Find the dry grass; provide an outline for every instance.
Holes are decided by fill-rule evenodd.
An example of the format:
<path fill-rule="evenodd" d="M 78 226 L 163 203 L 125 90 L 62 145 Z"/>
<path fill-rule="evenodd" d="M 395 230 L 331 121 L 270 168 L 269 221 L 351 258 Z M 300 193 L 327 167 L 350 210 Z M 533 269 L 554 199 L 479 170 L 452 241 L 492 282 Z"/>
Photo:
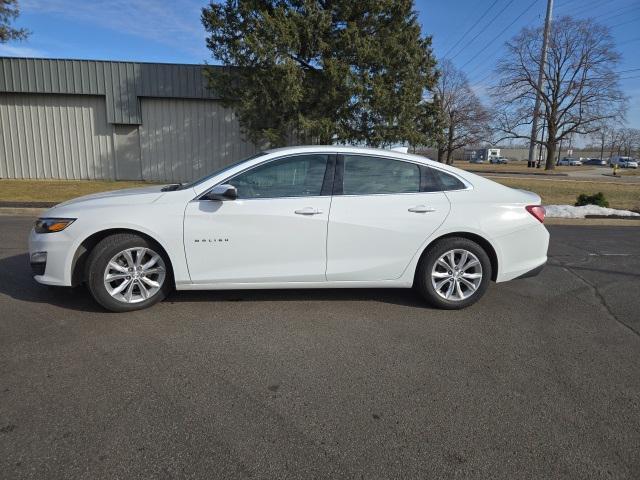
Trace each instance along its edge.
<path fill-rule="evenodd" d="M 611 182 L 583 181 L 577 181 L 546 178 L 542 179 L 530 178 L 524 178 L 520 179 L 499 177 L 491 177 L 492 180 L 510 187 L 533 191 L 541 196 L 544 204 L 574 204 L 578 195 L 582 193 L 591 194 L 602 192 L 612 208 L 632 210 L 640 210 L 640 184 L 624 184 Z"/>
<path fill-rule="evenodd" d="M 0 180 L 0 201 L 25 202 L 61 202 L 76 197 L 89 194 L 112 190 L 138 187 L 151 185 L 151 183 L 131 181 L 74 181 L 52 180 Z"/>

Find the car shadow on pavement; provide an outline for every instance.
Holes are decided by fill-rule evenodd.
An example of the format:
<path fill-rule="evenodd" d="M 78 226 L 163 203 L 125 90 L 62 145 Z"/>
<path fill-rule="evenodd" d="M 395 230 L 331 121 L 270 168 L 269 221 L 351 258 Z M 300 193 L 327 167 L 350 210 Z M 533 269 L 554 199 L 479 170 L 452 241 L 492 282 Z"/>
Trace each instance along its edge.
<path fill-rule="evenodd" d="M 322 301 L 355 302 L 359 301 L 370 302 L 377 302 L 408 307 L 424 308 L 428 309 L 432 308 L 412 289 L 384 289 L 358 288 L 356 289 L 287 289 L 273 290 L 269 289 L 249 290 L 230 290 L 176 291 L 172 292 L 165 301 L 170 303 L 193 302 L 292 302 L 303 301 L 307 302 Z"/>
<path fill-rule="evenodd" d="M 173 291 L 165 301 L 170 304 L 188 302 L 222 302 L 315 301 L 331 301 L 346 302 L 351 301 L 380 302 L 395 305 L 418 308 L 430 308 L 414 290 L 410 289 L 293 289 L 289 290 L 243 290 L 197 291 Z M 93 299 L 84 286 L 72 288 L 66 287 L 49 287 L 37 283 L 32 277 L 28 260 L 28 255 L 26 253 L 7 257 L 0 258 L 0 293 L 20 301 L 42 303 L 85 312 L 106 312 Z"/>
<path fill-rule="evenodd" d="M 71 288 L 67 287 L 50 287 L 39 284 L 32 278 L 27 253 L 18 255 L 0 258 L 0 293 L 20 301 L 42 303 L 53 305 L 60 307 L 87 312 L 105 312 L 93 300 L 86 288 L 82 287 Z"/>

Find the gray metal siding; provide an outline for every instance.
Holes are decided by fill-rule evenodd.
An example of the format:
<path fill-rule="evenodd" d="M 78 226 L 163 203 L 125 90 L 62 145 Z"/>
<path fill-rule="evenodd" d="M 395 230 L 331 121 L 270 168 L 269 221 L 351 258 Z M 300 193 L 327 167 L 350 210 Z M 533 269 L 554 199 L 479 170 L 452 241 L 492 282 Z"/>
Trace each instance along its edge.
<path fill-rule="evenodd" d="M 255 153 L 257 148 L 251 143 L 243 140 L 238 122 L 232 111 L 221 106 L 220 102 L 205 100 L 142 98 L 141 105 L 143 123 L 139 126 L 142 158 L 142 175 L 144 180 L 180 182 L 193 180 Z"/>
<path fill-rule="evenodd" d="M 140 124 L 142 120 L 140 110 L 139 97 L 154 97 L 216 99 L 216 95 L 206 87 L 206 79 L 201 65 L 186 65 L 76 60 L 11 58 L 0 58 L 0 92 L 15 93 L 44 93 L 94 95 L 102 95 L 106 96 L 107 118 L 108 123 L 125 124 Z"/>
<path fill-rule="evenodd" d="M 9 94 L 0 93 L 0 178 L 115 179 L 113 143 L 113 126 L 107 123 L 104 97 L 84 95 L 61 95 Z"/>

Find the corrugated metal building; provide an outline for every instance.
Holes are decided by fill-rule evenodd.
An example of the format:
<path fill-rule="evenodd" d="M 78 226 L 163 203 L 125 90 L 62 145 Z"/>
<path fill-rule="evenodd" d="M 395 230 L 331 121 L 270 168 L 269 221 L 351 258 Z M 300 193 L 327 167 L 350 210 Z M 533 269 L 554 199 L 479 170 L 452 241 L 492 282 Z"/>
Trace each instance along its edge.
<path fill-rule="evenodd" d="M 123 62 L 12 58 L 0 58 L 0 178 L 108 179 L 166 181 L 188 181 L 254 153 L 257 147 L 243 139 L 237 120 L 232 111 L 223 107 L 213 92 L 206 88 L 203 66 Z"/>

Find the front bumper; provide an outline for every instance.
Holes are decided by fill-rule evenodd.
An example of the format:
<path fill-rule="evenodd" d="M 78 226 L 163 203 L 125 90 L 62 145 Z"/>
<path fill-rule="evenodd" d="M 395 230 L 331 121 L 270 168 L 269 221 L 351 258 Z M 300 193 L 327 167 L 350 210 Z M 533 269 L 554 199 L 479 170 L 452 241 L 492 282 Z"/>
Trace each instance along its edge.
<path fill-rule="evenodd" d="M 30 260 L 30 265 L 32 272 L 34 276 L 43 276 L 46 270 L 47 252 L 34 252 L 29 254 Z"/>
<path fill-rule="evenodd" d="M 37 282 L 48 285 L 63 286 L 71 286 L 71 267 L 73 256 L 73 240 L 66 230 L 61 232 L 42 234 L 37 234 L 33 228 L 29 236 L 29 255 L 30 263 L 34 278 Z"/>

